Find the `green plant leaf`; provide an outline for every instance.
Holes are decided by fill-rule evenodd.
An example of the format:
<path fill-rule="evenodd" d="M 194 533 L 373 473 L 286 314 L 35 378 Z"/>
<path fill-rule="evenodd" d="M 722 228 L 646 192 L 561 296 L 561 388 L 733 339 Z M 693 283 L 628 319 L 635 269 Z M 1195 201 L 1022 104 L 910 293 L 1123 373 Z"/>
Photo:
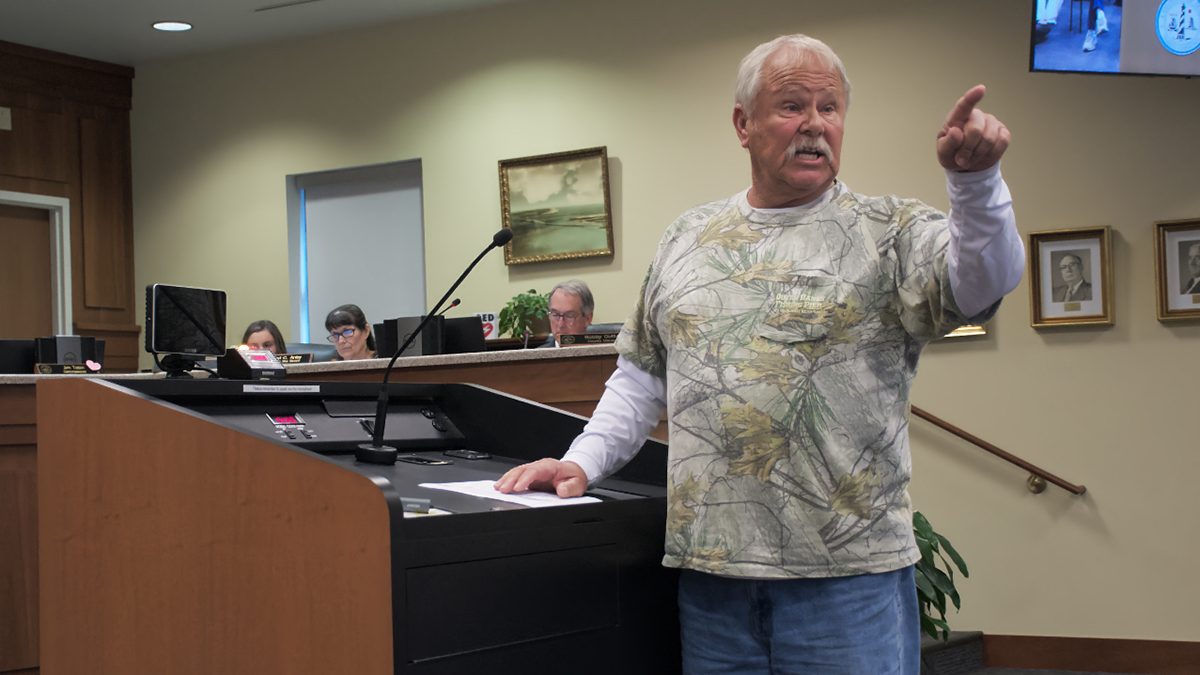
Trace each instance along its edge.
<path fill-rule="evenodd" d="M 913 524 L 916 535 L 928 541 L 933 541 L 935 538 L 935 533 L 930 523 L 924 515 L 918 511 L 913 511 Z"/>
<path fill-rule="evenodd" d="M 914 530 L 914 535 L 919 547 L 921 547 L 923 558 L 926 550 L 938 553 L 939 543 L 936 537 L 936 533 L 927 519 L 919 512 L 914 512 L 913 518 Z M 932 564 L 932 558 L 930 564 Z"/>
<path fill-rule="evenodd" d="M 921 565 L 931 566 L 935 566 L 935 556 L 933 547 L 928 540 L 918 537 L 916 540 L 921 556 Z"/>
<path fill-rule="evenodd" d="M 948 595 L 956 592 L 955 587 L 951 579 L 940 569 L 934 568 L 929 572 L 929 579 L 937 589 L 943 593 Z"/>
<path fill-rule="evenodd" d="M 924 633 L 935 639 L 946 641 L 949 637 L 949 626 L 945 621 L 922 615 L 921 620 L 921 626 Z"/>
<path fill-rule="evenodd" d="M 964 577 L 969 577 L 968 569 L 964 560 L 961 556 L 948 540 L 943 535 L 935 533 L 942 549 L 950 556 L 958 570 L 962 573 Z"/>
<path fill-rule="evenodd" d="M 922 558 L 916 563 L 914 576 L 922 615 L 921 620 L 923 632 L 937 639 L 946 640 L 949 636 L 949 626 L 946 620 L 947 597 L 957 611 L 961 608 L 961 598 L 954 582 L 955 568 L 965 577 L 969 576 L 966 564 L 962 557 L 946 537 L 936 532 L 927 518 L 918 511 L 913 511 L 913 532 Z"/>
<path fill-rule="evenodd" d="M 916 570 L 915 579 L 919 595 L 923 597 L 926 602 L 935 602 L 937 591 L 934 585 L 928 576 L 924 569 L 919 568 Z"/>
<path fill-rule="evenodd" d="M 513 296 L 499 314 L 499 330 L 501 335 L 506 334 L 518 338 L 524 336 L 527 330 L 531 330 L 535 321 L 546 317 L 548 313 L 548 306 L 549 294 L 540 294 L 533 288 L 523 293 Z"/>
<path fill-rule="evenodd" d="M 921 626 L 922 632 L 935 639 L 939 638 L 936 625 L 933 622 L 928 616 L 923 614 L 920 618 L 921 620 Z"/>

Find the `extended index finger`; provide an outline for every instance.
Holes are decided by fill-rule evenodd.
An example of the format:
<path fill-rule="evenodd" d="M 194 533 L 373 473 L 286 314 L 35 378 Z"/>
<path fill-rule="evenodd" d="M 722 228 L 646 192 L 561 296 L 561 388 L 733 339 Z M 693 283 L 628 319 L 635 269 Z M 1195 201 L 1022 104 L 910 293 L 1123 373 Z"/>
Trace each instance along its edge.
<path fill-rule="evenodd" d="M 962 127 L 969 119 L 972 112 L 985 95 L 986 89 L 985 85 L 979 84 L 970 89 L 960 97 L 951 111 L 946 121 L 947 127 Z"/>

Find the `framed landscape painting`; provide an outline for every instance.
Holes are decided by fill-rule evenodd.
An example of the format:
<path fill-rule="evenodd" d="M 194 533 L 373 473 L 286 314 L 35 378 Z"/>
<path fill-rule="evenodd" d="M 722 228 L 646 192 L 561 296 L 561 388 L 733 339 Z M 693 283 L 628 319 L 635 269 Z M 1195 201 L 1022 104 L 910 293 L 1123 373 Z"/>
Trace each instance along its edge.
<path fill-rule="evenodd" d="M 614 255 L 613 232 L 609 194 L 607 150 L 600 147 L 499 161 L 502 225 L 513 232 L 513 238 L 505 247 L 505 262 L 509 265 Z"/>

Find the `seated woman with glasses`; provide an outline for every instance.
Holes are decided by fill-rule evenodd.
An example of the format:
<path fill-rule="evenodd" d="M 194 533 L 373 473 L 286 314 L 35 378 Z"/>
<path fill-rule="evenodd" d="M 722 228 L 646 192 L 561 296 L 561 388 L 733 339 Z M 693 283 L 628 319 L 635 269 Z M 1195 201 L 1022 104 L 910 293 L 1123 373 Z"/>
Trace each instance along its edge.
<path fill-rule="evenodd" d="M 375 358 L 376 344 L 368 323 L 362 310 L 355 304 L 344 304 L 330 311 L 325 320 L 325 327 L 329 332 L 328 340 L 335 345 L 337 352 L 336 360 L 355 360 Z"/>
<path fill-rule="evenodd" d="M 244 332 L 242 343 L 251 349 L 260 349 L 268 351 L 274 354 L 287 354 L 286 345 L 280 330 L 276 324 L 269 320 L 260 320 L 251 323 Z"/>

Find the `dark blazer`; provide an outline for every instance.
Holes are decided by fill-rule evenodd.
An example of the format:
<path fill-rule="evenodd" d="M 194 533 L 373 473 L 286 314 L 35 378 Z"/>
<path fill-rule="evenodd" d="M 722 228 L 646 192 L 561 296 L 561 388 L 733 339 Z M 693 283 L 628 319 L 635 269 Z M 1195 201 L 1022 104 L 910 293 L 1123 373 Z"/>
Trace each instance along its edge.
<path fill-rule="evenodd" d="M 1200 277 L 1194 277 L 1184 281 L 1182 288 L 1181 293 L 1186 294 L 1195 294 L 1200 293 Z"/>
<path fill-rule="evenodd" d="M 1075 291 L 1068 296 L 1068 285 L 1054 287 L 1052 300 L 1055 302 L 1082 301 L 1088 301 L 1092 300 L 1092 287 L 1089 282 L 1083 281 Z"/>

